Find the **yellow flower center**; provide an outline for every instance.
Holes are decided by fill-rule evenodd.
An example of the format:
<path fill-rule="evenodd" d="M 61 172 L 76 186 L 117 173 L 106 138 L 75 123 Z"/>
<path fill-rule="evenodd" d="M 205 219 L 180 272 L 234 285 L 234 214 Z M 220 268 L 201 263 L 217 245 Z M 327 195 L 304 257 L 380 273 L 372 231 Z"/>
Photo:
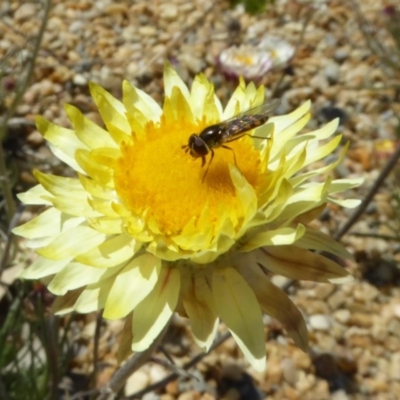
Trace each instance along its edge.
<path fill-rule="evenodd" d="M 115 187 L 126 208 L 134 214 L 146 220 L 153 218 L 164 235 L 178 235 L 189 221 L 199 216 L 206 205 L 209 207 L 210 223 L 215 221 L 222 206 L 225 212 L 237 214 L 235 220 L 240 218 L 240 208 L 230 176 L 228 165 L 233 164 L 235 154 L 238 168 L 252 186 L 257 189 L 260 172 L 259 154 L 253 147 L 252 139 L 246 136 L 236 141 L 227 144 L 233 151 L 219 147 L 214 149 L 214 157 L 210 165 L 211 153 L 206 156 L 206 164 L 202 167 L 202 158 L 194 158 L 181 147 L 187 145 L 190 134 L 200 132 L 209 124 L 200 126 L 183 120 L 170 124 L 163 122 L 157 126 L 148 123 L 146 137 L 142 139 L 135 139 L 133 143 L 123 143 L 121 150 L 122 155 L 115 169 Z M 203 182 L 204 175 L 209 164 L 209 168 Z"/>
<path fill-rule="evenodd" d="M 254 64 L 254 58 L 252 56 L 244 55 L 238 55 L 240 54 L 236 55 L 236 60 L 237 58 L 238 62 L 242 63 L 248 66 L 249 66 Z"/>

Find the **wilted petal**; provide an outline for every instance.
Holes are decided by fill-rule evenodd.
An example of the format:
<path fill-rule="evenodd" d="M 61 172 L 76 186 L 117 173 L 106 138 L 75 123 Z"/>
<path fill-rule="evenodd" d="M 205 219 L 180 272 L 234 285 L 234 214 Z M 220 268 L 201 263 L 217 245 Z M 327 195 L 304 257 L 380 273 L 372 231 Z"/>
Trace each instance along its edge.
<path fill-rule="evenodd" d="M 124 326 L 121 335 L 119 342 L 119 344 L 117 354 L 117 360 L 120 365 L 132 352 L 131 346 L 132 340 L 132 314 L 131 314 L 126 317 Z"/>
<path fill-rule="evenodd" d="M 267 277 L 257 265 L 253 265 L 251 268 L 247 265 L 243 265 L 238 268 L 251 288 L 253 289 L 260 304 L 263 312 L 276 319 L 282 323 L 287 332 L 297 345 L 304 351 L 308 351 L 308 336 L 307 327 L 303 317 L 299 310 L 284 292 L 271 283 Z"/>
<path fill-rule="evenodd" d="M 80 290 L 75 290 L 71 292 L 66 293 L 64 296 L 59 296 L 57 297 L 52 305 L 52 312 L 56 314 L 57 315 L 64 315 L 68 313 L 70 313 L 74 311 L 74 306 L 82 291 L 82 289 L 78 289 Z"/>
<path fill-rule="evenodd" d="M 352 276 L 343 268 L 338 264 L 331 260 L 323 256 L 294 246 L 285 246 L 267 247 L 260 249 L 266 258 L 262 260 L 262 264 L 272 272 L 297 280 L 307 280 L 319 282 L 344 283 L 353 280 Z"/>
<path fill-rule="evenodd" d="M 351 258 L 352 256 L 341 244 L 336 241 L 330 236 L 322 232 L 312 228 L 308 227 L 306 230 L 304 235 L 296 241 L 296 246 L 303 247 L 301 248 L 312 250 L 325 251 L 343 258 Z"/>

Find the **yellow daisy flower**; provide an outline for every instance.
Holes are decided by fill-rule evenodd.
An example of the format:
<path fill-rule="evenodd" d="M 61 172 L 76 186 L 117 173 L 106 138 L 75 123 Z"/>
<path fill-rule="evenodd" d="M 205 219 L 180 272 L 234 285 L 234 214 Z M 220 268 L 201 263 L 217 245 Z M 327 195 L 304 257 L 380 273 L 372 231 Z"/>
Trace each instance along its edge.
<path fill-rule="evenodd" d="M 340 282 L 349 278 L 348 272 L 334 262 L 311 250 L 323 250 L 347 258 L 347 251 L 328 236 L 306 225 L 331 201 L 353 207 L 357 201 L 333 199 L 332 195 L 360 184 L 355 180 L 316 180 L 317 176 L 332 170 L 343 159 L 345 148 L 334 164 L 304 171 L 308 165 L 331 154 L 340 143 L 340 135 L 324 141 L 333 135 L 338 124 L 336 120 L 313 132 L 297 135 L 310 118 L 310 102 L 306 103 L 288 115 L 274 117 L 251 133 L 269 140 L 253 139 L 247 136 L 228 144 L 233 151 L 218 148 L 205 178 L 201 159 L 191 157 L 183 148 L 191 134 L 264 102 L 264 88 L 241 82 L 224 110 L 215 94 L 212 84 L 202 75 L 197 75 L 190 90 L 168 63 L 164 70 L 165 101 L 162 109 L 150 96 L 125 81 L 123 85 L 123 101 L 118 101 L 98 85 L 91 84 L 90 89 L 106 127 L 101 129 L 72 105 L 65 108 L 73 129 L 65 129 L 39 117 L 36 124 L 56 155 L 77 172 L 77 178 L 61 177 L 35 171 L 39 184 L 19 197 L 24 203 L 49 206 L 44 212 L 31 221 L 15 229 L 15 233 L 28 239 L 28 245 L 36 250 L 40 257 L 21 275 L 27 279 L 46 279 L 50 291 L 58 296 L 53 308 L 60 314 L 72 311 L 87 313 L 103 309 L 106 319 L 127 318 L 120 348 L 142 351 L 148 348 L 176 311 L 189 318 L 195 342 L 205 351 L 210 348 L 220 319 L 225 323 L 252 366 L 260 371 L 265 365 L 265 335 L 261 313 L 266 313 L 279 320 L 298 346 L 307 350 L 307 329 L 302 315 L 289 298 L 268 280 L 264 269 L 292 278 L 326 282 Z"/>

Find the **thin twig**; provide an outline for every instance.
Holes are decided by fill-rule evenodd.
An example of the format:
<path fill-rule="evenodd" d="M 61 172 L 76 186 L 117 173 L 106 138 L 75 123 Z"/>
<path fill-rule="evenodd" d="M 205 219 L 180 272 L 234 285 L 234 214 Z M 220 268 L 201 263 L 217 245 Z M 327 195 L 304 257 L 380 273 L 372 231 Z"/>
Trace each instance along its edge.
<path fill-rule="evenodd" d="M 345 233 L 349 230 L 360 217 L 364 212 L 372 200 L 379 189 L 383 184 L 389 173 L 393 170 L 397 163 L 400 158 L 400 145 L 399 145 L 381 172 L 371 188 L 369 192 L 360 205 L 353 213 L 347 221 L 333 236 L 336 240 L 340 240 Z"/>
<path fill-rule="evenodd" d="M 94 338 L 93 355 L 93 370 L 92 375 L 90 381 L 91 381 L 93 385 L 95 382 L 98 369 L 98 360 L 99 344 L 101 328 L 102 320 L 102 311 L 97 312 L 96 323 Z"/>
<path fill-rule="evenodd" d="M 17 211 L 13 216 L 9 224 L 7 233 L 7 237 L 3 251 L 3 253 L 0 259 L 0 278 L 2 273 L 6 267 L 8 262 L 9 256 L 10 251 L 13 240 L 13 236 L 11 232 L 12 230 L 16 225 L 20 218 L 23 208 L 24 210 L 24 205 L 20 205 L 17 210 Z"/>
<path fill-rule="evenodd" d="M 355 232 L 351 232 L 350 235 L 358 237 L 364 237 L 371 238 L 380 239 L 388 241 L 393 241 L 400 242 L 400 237 L 398 237 L 387 235 L 378 234 L 368 233 Z"/>
<path fill-rule="evenodd" d="M 43 344 L 46 352 L 48 364 L 48 368 L 50 375 L 50 382 L 49 399 L 54 400 L 58 399 L 58 388 L 60 376 L 59 365 L 59 350 L 57 344 L 57 337 L 59 329 L 58 318 L 54 316 L 50 316 L 47 318 L 44 313 L 43 307 L 41 307 L 40 313 L 43 320 L 43 337 L 44 341 Z"/>
<path fill-rule="evenodd" d="M 196 378 L 194 375 L 189 373 L 182 368 L 176 365 L 175 362 L 159 358 L 159 357 L 152 356 L 152 357 L 148 360 L 153 362 L 166 368 L 180 376 L 188 378 Z"/>

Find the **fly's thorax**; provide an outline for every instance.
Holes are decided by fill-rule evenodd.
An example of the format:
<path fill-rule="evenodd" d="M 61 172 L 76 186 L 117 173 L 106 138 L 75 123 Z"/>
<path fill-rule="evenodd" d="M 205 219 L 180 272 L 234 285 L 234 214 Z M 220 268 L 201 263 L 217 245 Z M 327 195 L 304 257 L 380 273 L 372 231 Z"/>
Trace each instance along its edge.
<path fill-rule="evenodd" d="M 225 141 L 224 134 L 225 130 L 222 124 L 217 124 L 209 126 L 202 131 L 199 136 L 207 145 L 210 149 L 218 147 L 222 145 Z"/>

